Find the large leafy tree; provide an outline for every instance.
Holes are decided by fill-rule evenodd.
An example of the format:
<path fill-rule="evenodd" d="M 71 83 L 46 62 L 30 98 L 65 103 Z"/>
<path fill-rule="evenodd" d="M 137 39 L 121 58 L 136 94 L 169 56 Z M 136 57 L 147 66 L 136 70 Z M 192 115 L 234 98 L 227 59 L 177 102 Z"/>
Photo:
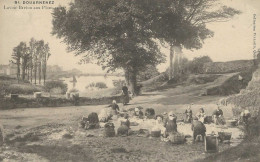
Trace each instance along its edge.
<path fill-rule="evenodd" d="M 61 8 L 55 8 L 53 14 L 53 29 L 52 34 L 56 35 L 59 38 L 63 38 L 63 40 L 68 46 L 68 51 L 75 51 L 76 55 L 83 54 L 86 61 L 87 60 L 96 59 L 98 64 L 102 66 L 104 69 L 113 70 L 120 68 L 124 69 L 126 76 L 125 78 L 130 85 L 132 91 L 135 95 L 137 84 L 136 77 L 139 72 L 145 69 L 147 65 L 156 65 L 164 61 L 165 59 L 158 48 L 157 44 L 152 40 L 153 35 L 147 24 L 148 20 L 148 16 L 144 14 L 143 9 L 137 6 L 138 0 L 129 1 L 125 0 L 75 0 L 75 2 L 70 4 L 69 9 Z"/>
<path fill-rule="evenodd" d="M 183 47 L 187 49 L 198 49 L 202 47 L 204 40 L 213 36 L 213 31 L 209 30 L 206 25 L 207 23 L 223 21 L 227 21 L 235 15 L 240 13 L 239 11 L 229 7 L 221 5 L 218 0 L 159 0 L 143 0 L 141 4 L 141 8 L 143 8 L 144 14 L 149 15 L 150 20 L 149 21 L 150 28 L 153 32 L 156 39 L 157 38 L 163 42 L 167 42 L 170 46 L 170 62 L 169 79 L 173 78 L 173 65 L 172 61 L 174 56 L 174 52 L 175 46 L 179 47 Z"/>

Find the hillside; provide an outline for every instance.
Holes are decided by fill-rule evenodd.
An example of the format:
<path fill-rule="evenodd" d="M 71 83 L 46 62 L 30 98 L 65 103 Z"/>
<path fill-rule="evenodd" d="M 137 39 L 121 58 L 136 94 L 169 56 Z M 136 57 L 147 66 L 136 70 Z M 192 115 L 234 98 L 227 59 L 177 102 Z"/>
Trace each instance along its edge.
<path fill-rule="evenodd" d="M 252 117 L 249 121 L 249 124 L 246 132 L 247 134 L 247 139 L 237 146 L 229 149 L 224 152 L 219 153 L 215 155 L 208 157 L 205 159 L 199 161 L 206 161 L 204 162 L 213 161 L 259 161 L 260 155 L 260 116 L 259 112 L 260 108 L 260 65 L 253 74 L 252 79 L 248 84 L 248 86 L 238 94 L 231 96 L 227 97 L 224 101 L 229 105 L 233 105 L 233 114 L 238 115 L 244 109 L 248 109 L 250 112 Z"/>
<path fill-rule="evenodd" d="M 213 74 L 225 73 L 229 73 L 245 71 L 252 68 L 254 65 L 254 60 L 234 60 L 236 61 L 220 62 L 210 62 L 206 63 L 203 65 L 203 69 L 204 73 Z"/>

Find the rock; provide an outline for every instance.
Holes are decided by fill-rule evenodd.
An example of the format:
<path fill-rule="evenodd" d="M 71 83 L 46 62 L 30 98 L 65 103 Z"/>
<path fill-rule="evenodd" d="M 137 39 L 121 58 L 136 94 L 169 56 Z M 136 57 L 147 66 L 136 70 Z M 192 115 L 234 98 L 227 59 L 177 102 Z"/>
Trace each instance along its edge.
<path fill-rule="evenodd" d="M 40 92 L 35 92 L 34 94 L 34 98 L 40 98 L 42 95 L 42 93 Z"/>
<path fill-rule="evenodd" d="M 11 94 L 11 100 L 16 100 L 20 97 L 19 96 L 18 94 Z"/>
<path fill-rule="evenodd" d="M 70 134 L 67 133 L 63 135 L 62 138 L 65 139 L 72 139 L 74 137 Z"/>
<path fill-rule="evenodd" d="M 19 129 L 23 126 L 19 125 L 18 125 L 14 128 L 17 129 Z"/>
<path fill-rule="evenodd" d="M 92 134 L 87 134 L 86 137 L 94 137 L 94 135 Z"/>

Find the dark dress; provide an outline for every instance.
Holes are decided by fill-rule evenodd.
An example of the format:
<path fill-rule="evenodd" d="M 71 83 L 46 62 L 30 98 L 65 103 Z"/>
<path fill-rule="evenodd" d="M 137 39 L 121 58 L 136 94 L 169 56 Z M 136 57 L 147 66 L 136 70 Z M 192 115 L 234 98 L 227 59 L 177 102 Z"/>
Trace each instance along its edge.
<path fill-rule="evenodd" d="M 223 116 L 223 112 L 220 108 L 219 110 L 215 110 L 213 113 L 213 117 L 216 116 L 216 118 L 214 118 L 214 120 L 215 124 L 220 125 L 224 125 L 225 124 L 225 120 Z"/>
<path fill-rule="evenodd" d="M 172 120 L 170 120 L 167 118 L 166 122 L 165 126 L 166 124 L 166 132 L 169 133 L 177 133 L 177 119 L 176 118 Z"/>
<path fill-rule="evenodd" d="M 206 129 L 205 125 L 201 122 L 196 120 L 194 120 L 192 124 L 191 128 L 193 132 L 193 138 L 195 142 L 197 135 L 201 135 L 202 136 L 202 140 L 204 140 Z"/>
<path fill-rule="evenodd" d="M 223 115 L 223 112 L 220 108 L 219 110 L 215 110 L 213 113 L 214 116 L 215 114 L 218 118 L 219 115 Z"/>
<path fill-rule="evenodd" d="M 129 103 L 129 99 L 128 88 L 125 86 L 122 87 L 123 95 L 123 103 L 124 105 L 128 103 Z"/>
<path fill-rule="evenodd" d="M 112 104 L 108 107 L 111 107 L 113 111 L 112 110 L 113 115 L 116 115 L 117 113 L 118 110 L 119 112 L 119 106 L 115 103 Z"/>

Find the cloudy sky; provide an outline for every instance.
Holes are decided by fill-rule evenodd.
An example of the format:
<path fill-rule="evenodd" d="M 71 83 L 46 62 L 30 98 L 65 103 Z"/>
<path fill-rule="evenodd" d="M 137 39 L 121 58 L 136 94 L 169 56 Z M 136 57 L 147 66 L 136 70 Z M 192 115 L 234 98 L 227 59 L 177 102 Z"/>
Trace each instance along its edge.
<path fill-rule="evenodd" d="M 66 45 L 64 44 L 58 39 L 50 34 L 52 28 L 51 19 L 52 21 L 51 10 L 45 9 L 38 10 L 22 9 L 17 10 L 11 9 L 3 9 L 9 6 L 14 6 L 14 1 L 8 0 L 0 0 L 0 23 L 1 21 L 0 30 L 0 64 L 7 64 L 11 57 L 12 49 L 19 44 L 19 42 L 24 41 L 28 42 L 32 36 L 38 40 L 42 39 L 49 43 L 52 55 L 49 60 L 49 64 L 53 65 L 56 64 L 61 66 L 65 69 L 78 68 L 85 72 L 102 72 L 101 68 L 96 65 L 91 64 L 83 65 L 78 65 L 78 60 L 81 58 L 76 57 L 71 53 L 66 53 Z M 224 61 L 242 59 L 253 59 L 253 15 L 256 14 L 256 28 L 257 32 L 256 43 L 257 49 L 260 48 L 260 38 L 259 34 L 260 24 L 260 0 L 220 0 L 223 4 L 242 11 L 242 14 L 236 16 L 231 20 L 227 22 L 208 24 L 208 27 L 215 32 L 214 37 L 206 40 L 202 49 L 193 51 L 183 50 L 184 55 L 190 59 L 196 57 L 206 55 L 210 56 L 215 61 Z M 66 5 L 72 0 L 55 0 L 55 4 L 50 6 Z M 158 66 L 160 71 L 164 71 L 168 64 L 167 62 Z M 162 52 L 169 56 L 169 49 L 162 48 Z M 21 4 L 22 0 L 19 0 Z"/>

